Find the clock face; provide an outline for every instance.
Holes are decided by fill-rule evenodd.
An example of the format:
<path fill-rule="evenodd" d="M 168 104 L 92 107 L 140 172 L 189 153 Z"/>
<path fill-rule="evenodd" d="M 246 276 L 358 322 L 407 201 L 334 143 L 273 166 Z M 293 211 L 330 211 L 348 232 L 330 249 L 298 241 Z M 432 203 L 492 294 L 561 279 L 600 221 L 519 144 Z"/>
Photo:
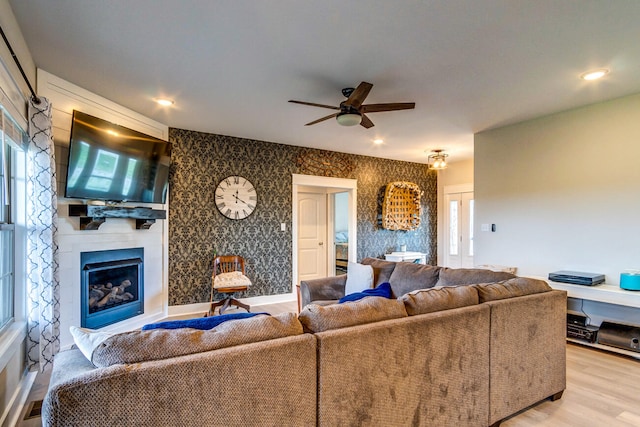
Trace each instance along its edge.
<path fill-rule="evenodd" d="M 236 220 L 247 218 L 255 210 L 257 203 L 257 193 L 252 183 L 245 178 L 240 176 L 229 176 L 221 181 L 217 187 L 215 193 L 215 202 L 218 209 L 225 217 Z"/>

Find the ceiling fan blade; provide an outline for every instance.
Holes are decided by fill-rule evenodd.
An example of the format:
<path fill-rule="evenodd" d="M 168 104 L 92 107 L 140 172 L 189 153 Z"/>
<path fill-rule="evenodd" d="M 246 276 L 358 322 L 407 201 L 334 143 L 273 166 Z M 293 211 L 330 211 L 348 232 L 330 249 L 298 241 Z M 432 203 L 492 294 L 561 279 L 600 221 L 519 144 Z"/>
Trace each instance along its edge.
<path fill-rule="evenodd" d="M 311 122 L 310 122 L 304 125 L 306 126 L 310 126 L 329 119 L 332 118 L 336 117 L 338 114 L 339 113 L 335 113 L 330 115 L 329 115 Z"/>
<path fill-rule="evenodd" d="M 366 115 L 362 114 L 362 119 L 360 125 L 368 129 L 374 126 L 374 124 Z"/>
<path fill-rule="evenodd" d="M 365 82 L 361 82 L 355 90 L 351 94 L 348 98 L 343 104 L 354 108 L 359 109 L 362 104 L 369 93 L 373 85 L 370 83 Z"/>
<path fill-rule="evenodd" d="M 340 107 L 332 106 L 321 104 L 308 102 L 292 100 L 289 100 L 289 102 L 299 104 L 305 105 L 332 109 L 336 110 L 340 110 Z"/>
<path fill-rule="evenodd" d="M 391 111 L 411 109 L 415 109 L 415 103 L 394 103 L 372 104 L 362 105 L 360 111 L 363 113 L 382 112 L 387 111 Z"/>

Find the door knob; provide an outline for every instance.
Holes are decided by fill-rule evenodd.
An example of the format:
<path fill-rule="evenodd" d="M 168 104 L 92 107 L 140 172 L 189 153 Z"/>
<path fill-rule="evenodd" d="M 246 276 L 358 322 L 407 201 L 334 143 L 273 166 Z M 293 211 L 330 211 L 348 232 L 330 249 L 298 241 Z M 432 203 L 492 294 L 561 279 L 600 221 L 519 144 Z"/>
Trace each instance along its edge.
<path fill-rule="evenodd" d="M 323 242 L 320 242 L 318 243 L 320 247 L 321 246 L 323 245 Z"/>

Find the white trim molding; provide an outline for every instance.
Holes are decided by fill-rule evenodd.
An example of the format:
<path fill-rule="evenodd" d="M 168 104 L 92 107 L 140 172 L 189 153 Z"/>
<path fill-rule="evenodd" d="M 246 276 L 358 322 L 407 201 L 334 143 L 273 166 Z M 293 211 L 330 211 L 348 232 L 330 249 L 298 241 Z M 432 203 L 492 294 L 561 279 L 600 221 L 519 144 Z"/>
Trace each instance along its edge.
<path fill-rule="evenodd" d="M 348 232 L 349 246 L 348 253 L 349 261 L 355 261 L 357 258 L 357 180 L 353 179 L 315 176 L 308 175 L 292 174 L 292 290 L 295 290 L 298 280 L 298 258 L 297 254 L 298 250 L 298 193 L 301 187 L 321 187 L 333 190 L 338 189 L 349 193 L 348 208 Z"/>

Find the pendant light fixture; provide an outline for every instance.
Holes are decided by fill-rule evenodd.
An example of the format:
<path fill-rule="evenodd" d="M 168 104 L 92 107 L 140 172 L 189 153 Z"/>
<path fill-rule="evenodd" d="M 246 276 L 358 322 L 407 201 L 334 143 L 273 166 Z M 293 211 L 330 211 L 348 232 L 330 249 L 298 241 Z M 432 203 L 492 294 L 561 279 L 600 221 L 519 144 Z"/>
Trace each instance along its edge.
<path fill-rule="evenodd" d="M 433 153 L 428 155 L 428 169 L 433 170 L 441 170 L 446 169 L 447 165 L 446 159 L 448 156 L 448 154 L 445 154 L 442 149 L 437 149 L 430 152 Z"/>

